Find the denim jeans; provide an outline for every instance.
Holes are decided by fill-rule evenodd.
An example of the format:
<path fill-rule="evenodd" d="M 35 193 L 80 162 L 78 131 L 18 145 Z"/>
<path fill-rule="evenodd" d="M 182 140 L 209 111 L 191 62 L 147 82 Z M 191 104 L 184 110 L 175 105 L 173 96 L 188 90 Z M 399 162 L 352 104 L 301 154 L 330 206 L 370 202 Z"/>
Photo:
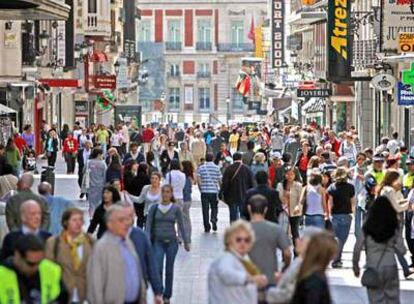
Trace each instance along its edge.
<path fill-rule="evenodd" d="M 202 210 L 203 220 L 204 229 L 208 232 L 211 228 L 210 221 L 215 224 L 217 223 L 218 207 L 218 198 L 217 193 L 201 193 Z M 209 212 L 211 208 L 211 219 Z"/>
<path fill-rule="evenodd" d="M 173 278 L 175 257 L 176 257 L 178 250 L 178 243 L 175 239 L 174 241 L 168 241 L 170 242 L 162 241 L 155 241 L 153 245 L 155 260 L 158 271 L 162 280 L 163 276 L 164 260 L 164 256 L 166 261 L 165 270 L 165 277 L 164 292 L 163 294 L 164 298 L 170 299 L 172 295 L 173 285 Z"/>
<path fill-rule="evenodd" d="M 366 216 L 365 212 L 361 207 L 357 207 L 355 211 L 355 225 L 354 230 L 355 228 L 355 234 L 356 238 L 358 238 L 360 234 L 362 226 Z"/>
<path fill-rule="evenodd" d="M 321 229 L 325 229 L 325 223 L 324 216 L 322 215 L 306 215 L 305 218 L 305 226 L 309 226 L 321 228 Z"/>
<path fill-rule="evenodd" d="M 343 248 L 346 242 L 349 235 L 350 228 L 352 220 L 352 216 L 349 214 L 333 214 L 332 217 L 332 223 L 335 235 L 338 241 L 338 245 L 339 245 L 337 257 L 335 258 L 334 262 L 340 262 L 341 260 Z"/>
<path fill-rule="evenodd" d="M 231 223 L 239 219 L 240 219 L 241 213 L 242 211 L 241 204 L 229 204 L 229 208 L 230 222 Z"/>

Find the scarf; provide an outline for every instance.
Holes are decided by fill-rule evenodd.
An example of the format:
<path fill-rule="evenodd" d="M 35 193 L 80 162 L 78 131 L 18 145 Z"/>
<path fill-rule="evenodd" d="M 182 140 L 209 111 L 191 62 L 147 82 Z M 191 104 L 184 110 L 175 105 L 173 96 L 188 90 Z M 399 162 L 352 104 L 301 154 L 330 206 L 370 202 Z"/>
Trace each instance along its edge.
<path fill-rule="evenodd" d="M 262 274 L 262 273 L 258 267 L 252 262 L 248 256 L 244 257 L 240 256 L 240 255 L 233 251 L 232 252 L 239 260 L 242 264 L 246 271 L 252 276 Z"/>
<path fill-rule="evenodd" d="M 83 246 L 86 240 L 86 237 L 84 233 L 81 233 L 78 237 L 74 238 L 74 239 L 69 236 L 69 234 L 64 232 L 63 234 L 63 238 L 65 242 L 69 245 L 70 249 L 70 253 L 75 270 L 78 270 L 82 262 L 80 257 L 78 253 L 78 247 Z"/>

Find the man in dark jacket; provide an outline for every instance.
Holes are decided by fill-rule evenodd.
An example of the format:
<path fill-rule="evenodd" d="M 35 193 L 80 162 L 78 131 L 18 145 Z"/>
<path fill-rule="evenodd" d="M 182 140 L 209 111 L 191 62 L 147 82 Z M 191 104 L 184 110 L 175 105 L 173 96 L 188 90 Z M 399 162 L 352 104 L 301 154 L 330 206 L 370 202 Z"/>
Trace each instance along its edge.
<path fill-rule="evenodd" d="M 247 207 L 249 199 L 253 196 L 257 194 L 263 195 L 268 201 L 267 211 L 265 215 L 265 219 L 272 222 L 277 223 L 278 216 L 282 209 L 282 205 L 277 191 L 273 189 L 268 186 L 268 174 L 264 171 L 260 171 L 256 173 L 255 179 L 256 177 L 257 186 L 247 191 L 242 211 L 245 218 L 248 219 L 250 218 Z"/>
<path fill-rule="evenodd" d="M 81 189 L 84 175 L 85 166 L 89 158 L 92 151 L 92 147 L 93 145 L 92 141 L 88 140 L 87 141 L 86 140 L 82 149 L 79 149 L 77 157 L 78 165 L 78 184 Z M 84 197 L 86 193 L 81 193 L 80 196 L 80 200 Z"/>
<path fill-rule="evenodd" d="M 226 168 L 223 175 L 223 189 L 222 187 L 225 203 L 229 206 L 230 216 L 230 223 L 236 220 L 239 218 L 242 211 L 242 207 L 245 201 L 246 192 L 251 188 L 253 188 L 255 185 L 253 174 L 248 166 L 244 165 L 242 161 L 242 156 L 240 153 L 236 152 L 233 156 L 234 163 Z"/>
<path fill-rule="evenodd" d="M 140 151 L 139 152 L 139 147 L 137 143 L 136 142 L 132 142 L 129 147 L 129 152 L 125 154 L 124 158 L 123 159 L 123 165 L 126 165 L 129 161 L 134 160 L 139 164 L 142 162 L 145 162 L 145 158 L 144 154 Z"/>
<path fill-rule="evenodd" d="M 41 209 L 39 205 L 36 201 L 32 200 L 28 200 L 21 205 L 20 211 L 21 215 L 22 225 L 19 230 L 9 232 L 4 238 L 1 252 L 0 256 L 0 260 L 3 261 L 8 258 L 12 256 L 14 252 L 16 244 L 19 239 L 25 235 L 31 234 L 35 235 L 44 241 L 45 241 L 52 235 L 48 232 L 40 229 L 42 214 Z"/>
<path fill-rule="evenodd" d="M 144 279 L 147 283 L 150 282 L 153 292 L 155 296 L 155 303 L 162 303 L 162 299 L 163 289 L 161 279 L 157 270 L 156 267 L 154 255 L 150 241 L 144 231 L 138 227 L 134 227 L 135 219 L 135 210 L 130 204 L 126 203 L 122 203 L 127 216 L 131 218 L 131 225 L 129 237 L 134 245 L 140 261 Z"/>

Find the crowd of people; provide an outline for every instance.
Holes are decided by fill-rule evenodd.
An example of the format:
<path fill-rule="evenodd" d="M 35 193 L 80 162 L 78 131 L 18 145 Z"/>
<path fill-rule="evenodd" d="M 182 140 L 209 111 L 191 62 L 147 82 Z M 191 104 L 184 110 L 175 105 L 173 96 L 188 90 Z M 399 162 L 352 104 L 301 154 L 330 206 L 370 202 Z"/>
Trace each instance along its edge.
<path fill-rule="evenodd" d="M 147 303 L 147 285 L 152 287 L 155 303 L 169 303 L 173 293 L 175 259 L 180 246 L 190 252 L 193 229 L 190 213 L 194 188 L 198 187 L 201 197 L 203 228 L 205 233 L 217 232 L 219 225 L 229 226 L 218 222 L 219 201 L 228 205 L 230 225 L 224 235 L 225 253 L 212 263 L 208 277 L 209 300 L 210 304 L 231 303 L 332 303 L 326 268 L 343 268 L 342 253 L 351 231 L 353 221 L 356 240 L 352 263 L 353 272 L 367 289 L 370 303 L 399 303 L 398 263 L 407 279 L 414 273 L 414 157 L 396 133 L 382 140 L 378 147 L 362 147 L 354 127 L 337 134 L 332 130 L 312 123 L 307 126 L 284 126 L 259 123 L 251 127 L 241 124 L 214 126 L 203 123 L 180 127 L 146 125 L 138 128 L 132 123 L 121 123 L 115 127 L 95 125 L 85 128 L 76 123 L 72 130 L 65 124 L 60 132 L 44 123 L 42 127 L 42 153 L 38 156 L 33 149 L 35 140 L 31 126 L 26 126 L 22 134 L 16 133 L 5 146 L 0 146 L 0 196 L 3 202 L 0 209 L 0 303 L 85 303 Z M 46 158 L 49 166 L 55 167 L 60 151 L 65 162 L 68 174 L 78 174 L 79 200 L 87 199 L 90 224 L 85 228 L 84 212 L 68 199 L 54 194 L 52 185 L 44 181 L 38 185 L 38 194 L 33 190 L 38 158 Z M 362 249 L 366 251 L 366 270 L 361 274 L 359 262 Z M 411 261 L 405 260 L 406 246 L 411 254 Z"/>

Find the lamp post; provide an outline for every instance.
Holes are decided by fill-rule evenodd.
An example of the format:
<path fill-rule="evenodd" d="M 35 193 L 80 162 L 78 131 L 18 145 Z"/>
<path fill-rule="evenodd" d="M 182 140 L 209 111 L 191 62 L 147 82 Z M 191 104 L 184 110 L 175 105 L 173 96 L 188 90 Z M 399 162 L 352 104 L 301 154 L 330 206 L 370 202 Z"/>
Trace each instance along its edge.
<path fill-rule="evenodd" d="M 226 100 L 227 112 L 225 113 L 227 113 L 226 117 L 227 115 L 226 119 L 227 117 L 226 121 L 227 119 L 227 125 L 229 125 L 230 115 L 230 104 L 231 100 L 230 97 L 227 97 Z"/>

